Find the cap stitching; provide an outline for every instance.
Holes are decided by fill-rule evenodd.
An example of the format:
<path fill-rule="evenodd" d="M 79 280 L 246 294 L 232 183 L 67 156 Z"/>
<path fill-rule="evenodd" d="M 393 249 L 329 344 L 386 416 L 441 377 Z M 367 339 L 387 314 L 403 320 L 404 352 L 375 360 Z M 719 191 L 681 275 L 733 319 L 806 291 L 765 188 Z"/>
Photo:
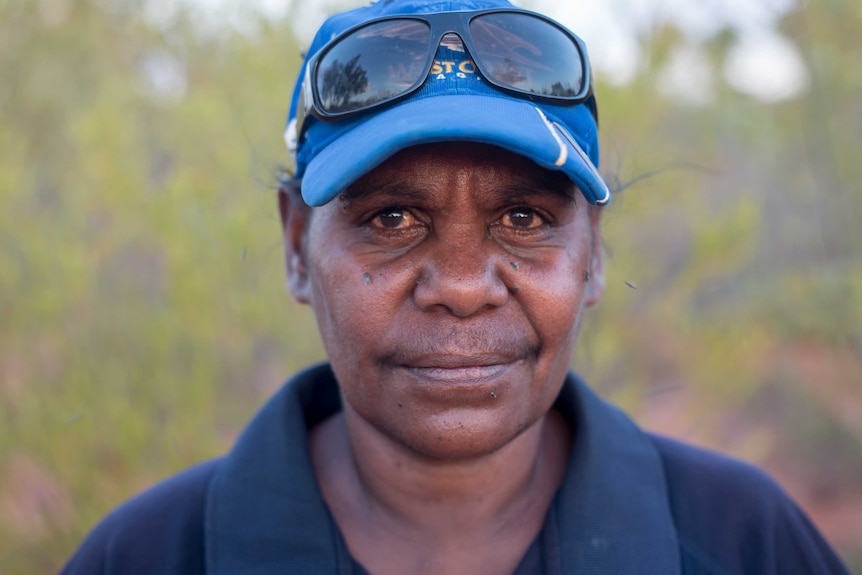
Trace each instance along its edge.
<path fill-rule="evenodd" d="M 543 123 L 550 133 L 560 148 L 560 153 L 555 163 L 556 166 L 561 167 L 566 163 L 568 155 L 567 148 L 552 124 L 549 121 L 541 109 L 537 107 L 533 108 L 537 111 Z"/>
<path fill-rule="evenodd" d="M 601 205 L 608 203 L 611 198 L 611 192 L 600 173 L 579 144 L 575 140 L 565 127 L 556 122 L 552 123 L 568 141 L 579 155 L 598 183 L 605 195 L 601 198 L 596 198 L 596 204 Z"/>

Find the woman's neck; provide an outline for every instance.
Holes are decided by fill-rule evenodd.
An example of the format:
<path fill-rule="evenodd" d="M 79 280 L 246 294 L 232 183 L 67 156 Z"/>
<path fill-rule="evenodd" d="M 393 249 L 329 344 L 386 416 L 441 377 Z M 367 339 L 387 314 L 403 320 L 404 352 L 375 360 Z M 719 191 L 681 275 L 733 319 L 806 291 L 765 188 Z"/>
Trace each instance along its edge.
<path fill-rule="evenodd" d="M 443 561 L 448 553 L 453 560 L 461 549 L 472 549 L 474 554 L 484 549 L 489 558 L 510 563 L 520 558 L 540 531 L 553 496 L 563 480 L 571 448 L 571 431 L 561 415 L 553 410 L 500 449 L 473 459 L 448 461 L 424 457 L 392 441 L 348 409 L 312 429 L 310 442 L 314 470 L 323 495 L 354 556 L 376 558 L 373 548 L 385 544 L 389 558 L 393 549 L 403 549 L 408 560 L 420 551 Z M 409 553 L 410 542 L 422 542 L 415 551 Z"/>

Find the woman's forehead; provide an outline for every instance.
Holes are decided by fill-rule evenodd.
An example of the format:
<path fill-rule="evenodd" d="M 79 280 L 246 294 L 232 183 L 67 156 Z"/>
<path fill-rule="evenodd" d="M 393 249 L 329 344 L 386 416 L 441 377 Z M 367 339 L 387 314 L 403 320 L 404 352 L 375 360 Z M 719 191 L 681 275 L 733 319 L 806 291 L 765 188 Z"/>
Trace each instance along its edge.
<path fill-rule="evenodd" d="M 497 186 L 506 181 L 514 194 L 520 189 L 525 193 L 548 192 L 571 198 L 576 196 L 576 188 L 573 182 L 561 172 L 544 169 L 528 158 L 496 146 L 472 142 L 442 142 L 416 146 L 400 151 L 350 185 L 340 197 L 342 202 L 347 201 L 375 192 L 403 193 L 408 198 L 442 177 L 448 178 L 449 182 L 470 179 L 478 186 L 493 180 Z"/>

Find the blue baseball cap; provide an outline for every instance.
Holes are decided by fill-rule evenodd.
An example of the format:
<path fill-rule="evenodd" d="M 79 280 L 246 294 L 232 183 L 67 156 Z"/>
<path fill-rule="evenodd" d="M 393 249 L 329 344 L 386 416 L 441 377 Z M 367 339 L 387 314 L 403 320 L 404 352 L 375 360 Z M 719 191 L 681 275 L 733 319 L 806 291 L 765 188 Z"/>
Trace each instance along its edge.
<path fill-rule="evenodd" d="M 436 60 L 448 64 L 434 67 L 420 89 L 409 96 L 390 105 L 373 109 L 336 121 L 322 121 L 314 117 L 306 117 L 303 138 L 298 142 L 296 117 L 302 83 L 309 58 L 339 34 L 356 25 L 384 16 L 472 10 L 513 6 L 505 0 L 420 1 L 416 0 L 379 0 L 373 4 L 332 16 L 318 30 L 300 70 L 285 130 L 285 140 L 295 162 L 295 177 L 302 179 L 302 199 L 311 206 L 324 205 L 342 193 L 352 183 L 396 153 L 408 147 L 427 143 L 463 141 L 495 145 L 528 158 L 544 168 L 563 172 L 574 182 L 590 204 L 604 205 L 612 199 L 609 189 L 598 170 L 599 150 L 594 101 L 572 106 L 520 98 L 493 87 L 469 63 L 469 57 L 459 45 L 444 41 L 438 48 Z"/>

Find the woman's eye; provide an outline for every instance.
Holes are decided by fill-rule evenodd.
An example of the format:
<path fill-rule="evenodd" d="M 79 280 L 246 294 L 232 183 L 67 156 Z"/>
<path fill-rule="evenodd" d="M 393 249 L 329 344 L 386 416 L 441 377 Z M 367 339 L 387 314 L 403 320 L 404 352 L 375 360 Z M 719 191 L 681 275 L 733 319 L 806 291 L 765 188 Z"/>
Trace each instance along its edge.
<path fill-rule="evenodd" d="M 417 220 L 411 213 L 404 209 L 400 208 L 391 208 L 382 211 L 375 215 L 370 222 L 372 226 L 383 229 L 394 230 L 410 227 L 416 224 Z"/>
<path fill-rule="evenodd" d="M 544 219 L 532 209 L 526 208 L 515 208 L 508 211 L 503 217 L 501 223 L 505 226 L 520 229 L 532 229 L 540 227 L 545 223 Z"/>

